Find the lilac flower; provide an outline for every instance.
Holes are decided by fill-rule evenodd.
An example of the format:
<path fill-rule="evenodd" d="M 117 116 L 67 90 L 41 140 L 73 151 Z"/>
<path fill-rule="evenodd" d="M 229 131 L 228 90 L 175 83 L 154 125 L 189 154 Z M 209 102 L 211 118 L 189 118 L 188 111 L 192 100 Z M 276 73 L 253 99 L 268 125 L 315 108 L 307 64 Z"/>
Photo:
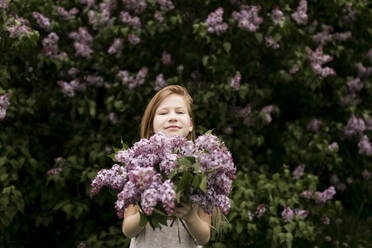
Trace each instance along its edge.
<path fill-rule="evenodd" d="M 68 83 L 64 81 L 60 81 L 56 82 L 60 85 L 62 89 L 62 93 L 67 96 L 71 97 L 75 95 L 75 91 L 78 87 L 79 85 L 79 81 L 80 80 L 77 79 L 73 80 L 69 83 Z"/>
<path fill-rule="evenodd" d="M 157 2 L 160 6 L 160 9 L 163 11 L 169 11 L 175 8 L 174 7 L 174 6 L 171 0 L 157 0 Z"/>
<path fill-rule="evenodd" d="M 128 41 L 131 43 L 129 44 L 136 45 L 141 42 L 141 39 L 137 36 L 134 34 L 129 34 L 128 37 Z"/>
<path fill-rule="evenodd" d="M 94 1 L 96 0 L 78 0 L 81 2 L 79 3 L 86 4 L 89 9 L 93 7 L 94 5 L 95 7 L 95 5 Z"/>
<path fill-rule="evenodd" d="M 58 175 L 62 172 L 62 168 L 60 168 L 56 167 L 58 168 L 53 168 L 48 170 L 47 173 L 47 175 Z"/>
<path fill-rule="evenodd" d="M 165 65 L 171 65 L 172 61 L 171 57 L 171 53 L 170 55 L 167 51 L 163 51 L 162 56 L 162 63 Z"/>
<path fill-rule="evenodd" d="M 163 208 L 169 213 L 173 213 L 173 209 L 175 206 L 175 198 L 176 194 L 175 192 L 173 183 L 169 180 L 166 180 L 160 187 L 159 192 L 160 190 L 160 198 L 163 205 Z"/>
<path fill-rule="evenodd" d="M 330 186 L 329 188 L 322 192 L 316 192 L 316 203 L 324 203 L 328 200 L 331 200 L 336 193 L 334 186 Z"/>
<path fill-rule="evenodd" d="M 125 85 L 126 85 L 133 81 L 134 79 L 133 77 L 129 75 L 129 72 L 125 70 L 122 70 L 118 72 L 118 77 L 122 80 L 122 84 Z"/>
<path fill-rule="evenodd" d="M 351 177 L 348 177 L 346 180 L 347 183 L 350 184 L 354 181 L 353 180 Z"/>
<path fill-rule="evenodd" d="M 244 30 L 250 31 L 251 32 L 255 32 L 258 30 L 259 26 L 263 21 L 263 18 L 258 16 L 258 12 L 260 11 L 261 7 L 259 6 L 251 6 L 243 5 L 241 6 L 241 10 L 240 12 L 236 12 L 236 11 L 232 13 L 233 17 L 237 22 L 238 20 L 238 27 Z"/>
<path fill-rule="evenodd" d="M 122 188 L 127 181 L 127 173 L 125 169 L 125 168 L 117 164 L 114 164 L 111 169 L 103 169 L 99 171 L 96 177 L 92 182 L 91 184 L 92 188 L 91 192 L 93 193 L 91 194 L 98 194 L 101 189 L 103 186 L 107 186 L 109 185 L 115 189 L 122 189 Z"/>
<path fill-rule="evenodd" d="M 365 124 L 366 124 L 366 130 L 367 130 L 371 131 L 372 129 L 372 118 L 371 118 L 367 120 Z"/>
<path fill-rule="evenodd" d="M 364 179 L 365 180 L 369 180 L 371 177 L 371 173 L 366 169 L 364 169 L 362 173 L 362 175 Z"/>
<path fill-rule="evenodd" d="M 336 185 L 336 189 L 340 191 L 344 191 L 346 188 L 346 184 L 342 183 L 340 183 Z"/>
<path fill-rule="evenodd" d="M 229 135 L 231 135 L 233 132 L 234 131 L 232 127 L 230 126 L 228 126 L 228 127 L 224 129 L 224 134 Z"/>
<path fill-rule="evenodd" d="M 131 25 L 134 30 L 137 30 L 141 28 L 141 22 L 139 18 L 140 17 L 134 16 L 136 17 L 132 17 L 129 13 L 125 11 L 121 11 L 120 13 L 121 19 L 122 22 Z"/>
<path fill-rule="evenodd" d="M 323 123 L 322 121 L 315 118 L 314 118 L 308 123 L 307 127 L 307 131 L 308 130 L 315 132 L 318 131 L 320 127 Z"/>
<path fill-rule="evenodd" d="M 87 245 L 86 241 L 83 241 L 79 243 L 77 247 L 78 248 L 86 248 Z"/>
<path fill-rule="evenodd" d="M 352 36 L 351 32 L 349 31 L 343 33 L 339 33 L 331 34 L 332 31 L 333 33 L 333 28 L 330 26 L 323 24 L 321 25 L 322 29 L 322 32 L 320 32 L 312 36 L 313 41 L 314 41 L 319 44 L 323 45 L 331 41 L 335 40 L 340 41 L 344 41 L 348 39 Z"/>
<path fill-rule="evenodd" d="M 109 119 L 111 124 L 113 125 L 117 125 L 118 123 L 118 118 L 116 113 L 114 112 L 110 112 L 109 115 Z"/>
<path fill-rule="evenodd" d="M 3 120 L 5 118 L 7 109 L 9 107 L 10 103 L 9 99 L 10 97 L 10 93 L 5 93 L 7 94 L 0 95 L 0 120 Z"/>
<path fill-rule="evenodd" d="M 335 71 L 331 68 L 327 67 L 322 67 L 323 64 L 328 62 L 332 60 L 333 58 L 329 55 L 324 55 L 323 52 L 322 46 L 318 46 L 318 48 L 314 51 L 313 52 L 310 48 L 306 48 L 309 60 L 311 61 L 311 65 L 314 72 L 320 76 L 322 78 L 324 78 L 331 75 L 335 75 Z"/>
<path fill-rule="evenodd" d="M 269 124 L 272 120 L 271 114 L 274 113 L 279 113 L 279 108 L 275 105 L 268 105 L 264 107 L 263 107 L 261 111 L 262 112 L 265 114 L 266 119 L 266 123 Z"/>
<path fill-rule="evenodd" d="M 56 58 L 58 55 L 58 42 L 59 38 L 58 35 L 53 32 L 46 37 L 48 38 L 44 38 L 42 42 L 43 48 L 43 50 L 42 50 L 45 55 Z"/>
<path fill-rule="evenodd" d="M 149 188 L 142 193 L 141 198 L 141 205 L 143 210 L 146 215 L 151 215 L 152 212 L 154 208 L 157 204 L 159 198 L 158 191 L 154 188 Z"/>
<path fill-rule="evenodd" d="M 338 151 L 339 147 L 337 142 L 333 142 L 328 146 L 327 150 L 328 148 L 328 151 Z"/>
<path fill-rule="evenodd" d="M 116 55 L 120 56 L 122 48 L 123 48 L 123 41 L 124 43 L 123 39 L 119 38 L 115 38 L 115 39 L 113 43 L 108 50 L 108 53 L 111 54 L 118 54 Z"/>
<path fill-rule="evenodd" d="M 162 12 L 156 11 L 155 11 L 154 15 L 154 19 L 158 21 L 157 22 L 160 24 L 163 23 L 164 19 L 164 18 L 161 13 Z"/>
<path fill-rule="evenodd" d="M 272 11 L 272 19 L 275 25 L 277 25 L 284 20 L 284 16 L 282 11 L 280 10 L 279 6 L 275 6 Z"/>
<path fill-rule="evenodd" d="M 248 211 L 248 217 L 249 221 L 253 221 L 254 214 L 250 211 Z"/>
<path fill-rule="evenodd" d="M 154 89 L 157 91 L 158 91 L 164 87 L 167 86 L 168 83 L 167 82 L 164 78 L 163 74 L 161 73 L 162 74 L 158 74 L 156 78 L 155 85 Z"/>
<path fill-rule="evenodd" d="M 208 33 L 213 33 L 219 35 L 227 30 L 228 26 L 228 24 L 224 22 L 223 21 L 223 15 L 224 11 L 223 8 L 220 7 L 213 12 L 211 12 L 205 22 L 206 23 L 208 27 L 207 28 Z"/>
<path fill-rule="evenodd" d="M 79 27 L 79 28 L 78 32 L 72 32 L 68 34 L 69 38 L 73 39 L 82 43 L 86 44 L 90 46 L 93 42 L 93 38 L 88 31 L 86 27 Z"/>
<path fill-rule="evenodd" d="M 0 0 L 0 9 L 8 10 L 8 6 L 6 2 L 4 1 L 6 0 Z"/>
<path fill-rule="evenodd" d="M 372 75 L 372 67 L 366 67 L 361 63 L 356 63 L 355 66 L 358 72 L 358 76 L 361 77 L 368 77 L 371 73 Z"/>
<path fill-rule="evenodd" d="M 27 25 L 29 24 L 28 21 L 15 15 L 14 14 L 14 19 L 10 19 L 7 23 L 7 25 L 6 27 L 10 34 L 9 37 L 12 38 L 17 38 L 25 36 L 28 33 L 32 31 L 30 27 Z"/>
<path fill-rule="evenodd" d="M 240 73 L 237 73 L 234 78 L 233 77 L 230 83 L 231 88 L 235 91 L 239 91 L 240 87 L 241 75 Z"/>
<path fill-rule="evenodd" d="M 144 0 L 122 0 L 122 1 L 124 5 L 127 10 L 132 10 L 135 12 L 133 13 L 139 14 L 143 12 L 146 9 L 147 5 L 146 1 Z"/>
<path fill-rule="evenodd" d="M 313 192 L 309 190 L 305 191 L 304 190 L 301 194 L 300 192 L 300 197 L 308 199 L 312 198 L 313 194 Z"/>
<path fill-rule="evenodd" d="M 104 80 L 101 76 L 87 75 L 89 76 L 85 76 L 84 79 L 87 83 L 96 87 L 100 87 L 103 86 L 104 82 Z"/>
<path fill-rule="evenodd" d="M 73 44 L 76 51 L 75 55 L 77 56 L 81 56 L 86 58 L 89 59 L 91 58 L 91 55 L 93 51 L 89 46 L 84 43 L 81 43 L 77 41 L 76 40 Z"/>
<path fill-rule="evenodd" d="M 129 83 L 129 88 L 132 89 L 141 85 L 143 85 L 148 72 L 148 68 L 144 67 L 140 69 L 136 75 L 136 77 L 130 82 Z"/>
<path fill-rule="evenodd" d="M 355 21 L 356 19 L 357 10 L 353 8 L 351 7 L 353 6 L 346 6 L 343 10 L 343 11 L 345 14 L 343 18 L 344 22 L 347 24 L 349 24 Z"/>
<path fill-rule="evenodd" d="M 359 150 L 359 154 L 368 155 L 366 156 L 371 156 L 372 154 L 372 148 L 371 144 L 367 135 L 362 135 L 360 140 L 358 144 Z"/>
<path fill-rule="evenodd" d="M 49 31 L 50 25 L 50 21 L 49 19 L 45 17 L 41 14 L 37 12 L 33 12 L 33 16 L 36 20 L 37 24 L 42 28 L 47 31 Z"/>
<path fill-rule="evenodd" d="M 64 20 L 68 21 L 72 19 L 75 15 L 79 13 L 79 10 L 77 8 L 73 8 L 69 11 L 65 10 L 64 8 L 60 6 L 56 6 L 56 11 Z"/>
<path fill-rule="evenodd" d="M 294 74 L 299 71 L 299 66 L 296 64 L 292 66 L 289 72 L 290 74 Z"/>
<path fill-rule="evenodd" d="M 281 46 L 270 36 L 266 36 L 265 39 L 265 43 L 266 47 L 276 49 L 277 49 Z"/>
<path fill-rule="evenodd" d="M 293 179 L 298 180 L 300 177 L 304 175 L 304 170 L 305 166 L 306 165 L 302 164 L 300 165 L 292 172 L 293 178 Z"/>
<path fill-rule="evenodd" d="M 291 221 L 292 217 L 293 219 L 294 213 L 290 207 L 286 206 L 285 205 L 284 209 L 281 214 L 285 222 L 287 222 Z"/>
<path fill-rule="evenodd" d="M 306 210 L 295 209 L 295 215 L 296 215 L 300 216 L 304 219 L 308 216 L 309 212 L 310 211 Z"/>
<path fill-rule="evenodd" d="M 352 92 L 356 92 L 360 91 L 363 87 L 363 83 L 361 81 L 360 83 L 360 78 L 357 78 L 351 81 L 347 82 L 347 86 L 348 86 L 350 91 Z"/>
<path fill-rule="evenodd" d="M 73 76 L 75 76 L 78 72 L 79 74 L 79 69 L 75 68 L 77 67 L 73 67 L 68 70 L 68 75 Z"/>
<path fill-rule="evenodd" d="M 257 218 L 261 218 L 263 215 L 265 211 L 265 205 L 263 204 L 261 204 L 257 207 L 256 212 L 257 213 L 255 213 L 257 217 Z"/>
<path fill-rule="evenodd" d="M 321 220 L 323 224 L 328 225 L 330 224 L 330 220 L 327 216 L 323 216 Z"/>
<path fill-rule="evenodd" d="M 363 119 L 359 118 L 355 118 L 357 117 L 353 114 L 352 114 L 348 121 L 347 125 L 344 130 L 344 134 L 347 138 L 363 132 L 365 129 L 366 128 Z"/>
<path fill-rule="evenodd" d="M 227 215 L 230 208 L 230 200 L 226 195 L 222 194 L 216 197 L 216 202 L 217 208 L 218 206 L 222 213 L 222 214 Z"/>
<path fill-rule="evenodd" d="M 297 8 L 296 12 L 294 12 L 291 16 L 297 24 L 302 25 L 306 25 L 308 21 L 308 17 L 306 11 L 307 13 L 307 1 L 305 0 L 300 0 L 299 4 Z"/>

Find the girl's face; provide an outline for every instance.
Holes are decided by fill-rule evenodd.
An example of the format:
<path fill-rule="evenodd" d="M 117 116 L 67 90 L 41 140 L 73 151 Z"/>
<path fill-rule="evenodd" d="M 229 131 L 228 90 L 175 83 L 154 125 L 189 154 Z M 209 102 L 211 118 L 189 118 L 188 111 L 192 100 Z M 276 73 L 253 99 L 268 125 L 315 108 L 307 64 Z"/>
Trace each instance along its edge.
<path fill-rule="evenodd" d="M 171 94 L 164 99 L 159 106 L 155 112 L 153 123 L 154 133 L 161 131 L 165 136 L 169 137 L 177 135 L 185 137 L 192 131 L 193 125 L 192 121 L 190 117 L 184 97 L 176 94 Z"/>

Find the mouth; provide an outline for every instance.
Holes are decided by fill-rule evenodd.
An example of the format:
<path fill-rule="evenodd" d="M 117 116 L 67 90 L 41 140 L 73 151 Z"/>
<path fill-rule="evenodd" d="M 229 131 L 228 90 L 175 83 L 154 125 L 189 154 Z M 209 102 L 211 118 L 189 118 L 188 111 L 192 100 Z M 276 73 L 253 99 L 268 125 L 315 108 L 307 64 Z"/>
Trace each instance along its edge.
<path fill-rule="evenodd" d="M 176 126 L 170 126 L 166 127 L 166 129 L 180 129 L 180 127 Z"/>

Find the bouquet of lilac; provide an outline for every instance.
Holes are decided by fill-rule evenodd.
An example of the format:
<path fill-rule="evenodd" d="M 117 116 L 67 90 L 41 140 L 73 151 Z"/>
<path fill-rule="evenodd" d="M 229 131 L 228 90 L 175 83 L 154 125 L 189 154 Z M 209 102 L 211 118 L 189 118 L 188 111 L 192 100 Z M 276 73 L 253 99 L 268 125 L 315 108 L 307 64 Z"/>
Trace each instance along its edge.
<path fill-rule="evenodd" d="M 123 143 L 123 150 L 115 149 L 115 153 L 111 155 L 112 159 L 122 165 L 114 164 L 111 169 L 101 169 L 91 184 L 93 194 L 97 194 L 104 185 L 119 191 L 115 205 L 119 219 L 123 217 L 124 209 L 131 204 L 140 206 L 141 226 L 148 222 L 154 228 L 162 224 L 166 224 L 167 216 L 171 215 L 177 203 L 186 202 L 197 203 L 206 213 L 212 213 L 215 207 L 219 208 L 223 214 L 227 214 L 230 207 L 230 201 L 228 197 L 236 171 L 231 154 L 223 142 L 209 132 L 201 136 L 194 142 L 180 136 L 166 137 L 160 132 L 147 139 L 142 139 L 133 145 L 130 149 Z"/>

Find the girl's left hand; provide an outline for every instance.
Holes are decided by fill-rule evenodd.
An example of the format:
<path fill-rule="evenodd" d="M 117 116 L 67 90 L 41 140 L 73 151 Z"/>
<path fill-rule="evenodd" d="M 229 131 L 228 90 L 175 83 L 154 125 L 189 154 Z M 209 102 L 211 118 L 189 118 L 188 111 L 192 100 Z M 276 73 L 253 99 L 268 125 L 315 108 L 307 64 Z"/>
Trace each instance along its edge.
<path fill-rule="evenodd" d="M 174 209 L 174 214 L 175 216 L 183 219 L 188 222 L 193 218 L 195 218 L 197 215 L 197 208 L 195 207 L 190 203 L 182 203 L 182 207 Z"/>

